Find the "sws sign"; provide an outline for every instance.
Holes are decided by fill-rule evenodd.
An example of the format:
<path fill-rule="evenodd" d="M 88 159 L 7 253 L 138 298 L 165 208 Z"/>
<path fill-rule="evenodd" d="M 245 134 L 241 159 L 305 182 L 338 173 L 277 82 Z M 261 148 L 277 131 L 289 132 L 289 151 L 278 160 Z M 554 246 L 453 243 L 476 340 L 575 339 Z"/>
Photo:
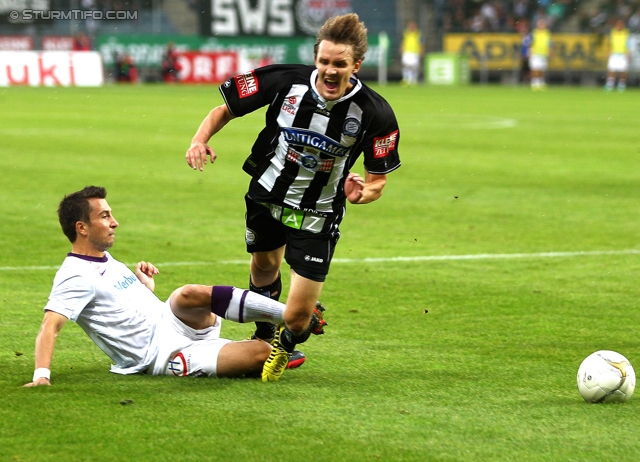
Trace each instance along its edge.
<path fill-rule="evenodd" d="M 314 35 L 326 20 L 330 17 L 351 12 L 351 0 L 203 0 L 200 28 L 201 35 L 212 36 L 261 36 L 284 37 L 307 35 Z"/>

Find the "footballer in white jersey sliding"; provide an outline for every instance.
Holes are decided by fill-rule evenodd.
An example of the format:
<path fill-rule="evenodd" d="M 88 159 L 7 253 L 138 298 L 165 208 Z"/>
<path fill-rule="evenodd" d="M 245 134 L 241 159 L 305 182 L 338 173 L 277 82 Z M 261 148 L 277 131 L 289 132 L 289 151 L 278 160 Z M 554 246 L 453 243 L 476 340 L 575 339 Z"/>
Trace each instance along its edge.
<path fill-rule="evenodd" d="M 34 377 L 26 386 L 50 385 L 51 367 L 56 339 L 67 320 L 75 321 L 113 362 L 111 371 L 120 374 L 144 373 L 154 375 L 233 377 L 259 374 L 272 349 L 269 343 L 259 340 L 234 342 L 220 337 L 221 319 L 227 319 L 239 322 L 267 321 L 277 323 L 283 322 L 284 305 L 255 293 L 229 286 L 186 285 L 174 291 L 166 302 L 159 300 L 153 292 L 155 287 L 154 277 L 159 271 L 153 264 L 142 261 L 137 264 L 134 273 L 127 266 L 113 258 L 107 250 L 113 245 L 118 224 L 106 200 L 106 189 L 89 185 L 82 190 L 65 196 L 58 210 L 60 224 L 72 247 L 55 277 L 40 330 L 36 339 Z M 318 319 L 318 326 L 322 327 L 323 321 Z"/>

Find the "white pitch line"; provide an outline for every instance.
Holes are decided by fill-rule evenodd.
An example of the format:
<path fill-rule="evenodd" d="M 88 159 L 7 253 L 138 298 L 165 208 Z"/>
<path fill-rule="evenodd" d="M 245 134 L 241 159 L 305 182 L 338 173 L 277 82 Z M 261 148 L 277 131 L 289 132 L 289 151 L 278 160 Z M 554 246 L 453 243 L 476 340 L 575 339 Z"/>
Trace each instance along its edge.
<path fill-rule="evenodd" d="M 632 249 L 627 250 L 611 251 L 592 251 L 558 252 L 527 253 L 505 254 L 483 254 L 461 255 L 426 256 L 404 257 L 375 258 L 353 259 L 333 259 L 332 262 L 353 263 L 400 262 L 427 261 L 469 260 L 498 259 L 544 258 L 565 257 L 588 256 L 611 255 L 623 255 L 640 254 L 640 250 Z"/>
<path fill-rule="evenodd" d="M 347 258 L 334 258 L 331 263 L 369 263 L 402 262 L 442 261 L 463 260 L 511 259 L 572 257 L 587 256 L 620 255 L 640 255 L 640 250 L 634 249 L 629 249 L 625 250 L 593 251 L 558 252 L 525 253 L 505 254 L 482 254 L 460 255 L 424 256 L 402 257 L 370 258 L 353 259 Z M 192 262 L 165 262 L 156 264 L 157 267 L 186 266 L 238 265 L 248 265 L 250 260 L 231 260 Z M 50 270 L 57 270 L 60 266 L 23 266 L 21 267 L 0 267 L 0 271 L 27 271 Z M 127 266 L 135 266 L 137 263 L 126 263 Z"/>

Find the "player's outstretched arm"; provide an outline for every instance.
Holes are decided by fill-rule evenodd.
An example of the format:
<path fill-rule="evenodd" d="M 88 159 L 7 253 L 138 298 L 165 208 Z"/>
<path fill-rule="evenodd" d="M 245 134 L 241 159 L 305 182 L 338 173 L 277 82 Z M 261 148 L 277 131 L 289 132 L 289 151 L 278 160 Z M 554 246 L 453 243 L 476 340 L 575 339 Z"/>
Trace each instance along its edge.
<path fill-rule="evenodd" d="M 382 191 L 386 183 L 387 174 L 374 174 L 366 172 L 364 180 L 358 173 L 350 173 L 345 181 L 344 190 L 345 190 L 345 194 L 350 203 L 357 204 L 366 204 L 374 201 L 380 198 L 382 194 Z"/>
<path fill-rule="evenodd" d="M 57 336 L 68 319 L 64 316 L 52 311 L 46 311 L 42 323 L 40 330 L 36 339 L 35 356 L 35 369 L 33 381 L 24 385 L 25 387 L 46 386 L 50 386 L 50 368 Z"/>
<path fill-rule="evenodd" d="M 150 290 L 154 293 L 155 286 L 154 275 L 159 274 L 159 270 L 152 264 L 144 261 L 140 261 L 136 266 L 135 273 L 136 277 Z"/>
<path fill-rule="evenodd" d="M 224 127 L 228 122 L 234 118 L 225 103 L 224 104 L 213 109 L 202 122 L 193 139 L 190 147 L 187 151 L 185 157 L 188 164 L 192 169 L 202 171 L 207 162 L 208 157 L 212 164 L 216 159 L 216 154 L 212 148 L 207 145 L 210 138 Z"/>

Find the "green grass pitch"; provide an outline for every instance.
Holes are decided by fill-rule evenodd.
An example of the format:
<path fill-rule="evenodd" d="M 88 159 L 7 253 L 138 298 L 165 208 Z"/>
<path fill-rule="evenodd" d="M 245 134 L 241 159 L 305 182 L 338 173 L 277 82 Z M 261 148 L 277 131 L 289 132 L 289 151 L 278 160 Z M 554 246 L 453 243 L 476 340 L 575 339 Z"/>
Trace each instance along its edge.
<path fill-rule="evenodd" d="M 57 223 L 56 208 L 64 194 L 91 184 L 103 185 L 120 226 L 112 253 L 123 262 L 152 261 L 160 267 L 156 290 L 162 300 L 184 282 L 248 286 L 248 257 L 244 250 L 243 197 L 248 179 L 240 168 L 265 117 L 260 112 L 231 122 L 211 143 L 220 158 L 202 173 L 189 170 L 183 156 L 202 118 L 222 100 L 216 87 L 144 85 L 96 88 L 0 88 L 0 340 L 0 461 L 204 461 L 385 461 L 579 461 L 632 460 L 640 449 L 640 396 L 622 405 L 590 405 L 577 392 L 575 376 L 582 358 L 599 349 L 617 350 L 639 368 L 640 275 L 640 131 L 637 124 L 640 92 L 606 93 L 600 88 L 554 87 L 537 94 L 524 87 L 479 86 L 402 88 L 394 85 L 378 88 L 395 109 L 401 128 L 400 154 L 404 165 L 390 175 L 383 197 L 374 204 L 348 207 L 334 261 L 321 299 L 327 307 L 328 333 L 304 344 L 308 363 L 275 382 L 110 375 L 109 360 L 74 323 L 68 323 L 58 338 L 50 388 L 24 389 L 33 374 L 34 342 L 55 271 L 70 248 Z M 224 336 L 240 340 L 253 328 L 228 322 L 223 327 Z"/>

